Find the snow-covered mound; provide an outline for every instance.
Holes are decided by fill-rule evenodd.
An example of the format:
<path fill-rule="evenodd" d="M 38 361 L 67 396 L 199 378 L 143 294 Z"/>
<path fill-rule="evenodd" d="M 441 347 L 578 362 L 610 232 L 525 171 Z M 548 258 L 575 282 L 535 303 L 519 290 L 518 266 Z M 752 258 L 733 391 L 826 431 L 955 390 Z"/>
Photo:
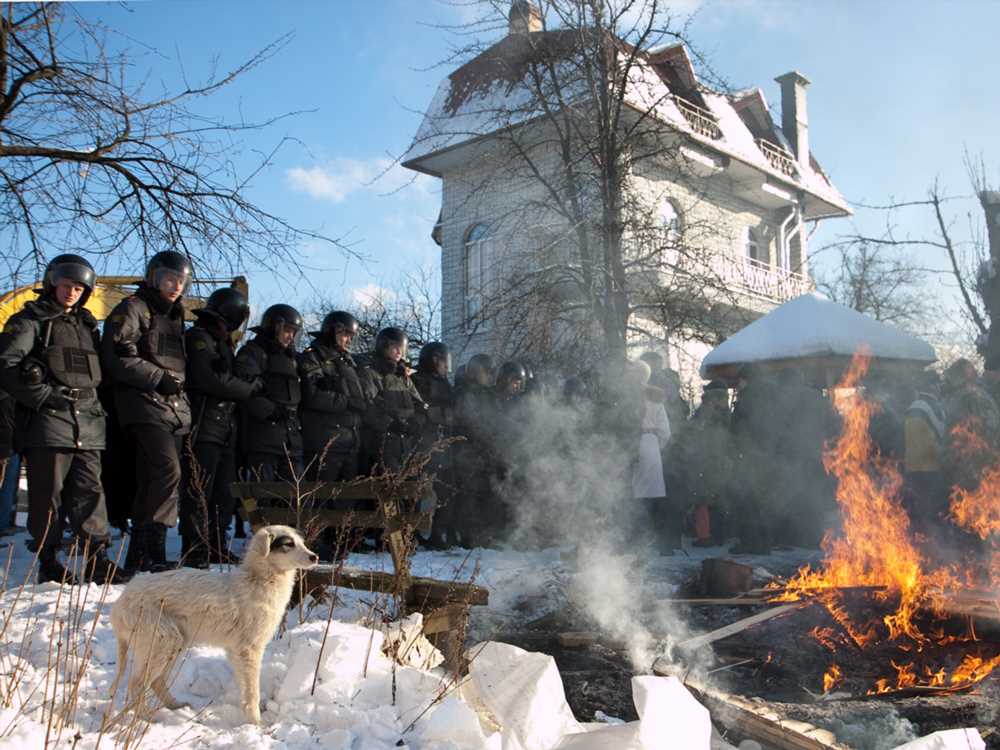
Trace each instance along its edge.
<path fill-rule="evenodd" d="M 865 348 L 875 358 L 930 364 L 937 359 L 933 348 L 924 340 L 834 302 L 817 293 L 808 293 L 785 303 L 728 338 L 704 358 L 700 373 L 706 379 L 713 376 L 713 370 L 729 365 L 813 357 L 850 357 Z"/>

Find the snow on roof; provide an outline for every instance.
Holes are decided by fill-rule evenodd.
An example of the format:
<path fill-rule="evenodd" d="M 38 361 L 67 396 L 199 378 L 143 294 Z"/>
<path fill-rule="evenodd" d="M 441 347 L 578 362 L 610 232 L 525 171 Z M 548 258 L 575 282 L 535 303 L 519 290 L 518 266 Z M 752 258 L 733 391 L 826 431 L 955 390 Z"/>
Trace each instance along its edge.
<path fill-rule="evenodd" d="M 874 358 L 902 360 L 929 364 L 937 360 L 933 348 L 924 340 L 832 301 L 817 293 L 808 293 L 783 304 L 732 336 L 709 353 L 702 362 L 701 373 L 704 378 L 709 368 L 757 362 L 814 357 L 849 357 L 866 347 Z"/>
<path fill-rule="evenodd" d="M 584 43 L 578 31 L 558 30 L 508 36 L 449 75 L 438 88 L 413 141 L 402 160 L 405 166 L 416 167 L 418 162 L 437 153 L 483 137 L 501 129 L 532 120 L 543 114 L 542 99 L 556 105 L 587 95 L 587 87 L 583 79 L 569 91 L 549 92 L 543 96 L 535 95 L 528 77 L 533 66 L 543 62 L 566 65 L 567 79 L 581 78 L 578 56 Z M 672 45 L 637 59 L 626 93 L 626 101 L 639 111 L 651 111 L 658 119 L 712 149 L 741 160 L 781 180 L 792 179 L 771 165 L 733 104 L 753 89 L 737 93 L 734 98 L 710 91 L 693 80 L 693 70 L 683 45 Z M 845 201 L 811 155 L 809 167 L 798 164 L 798 185 L 848 215 L 850 211 Z M 674 101 L 673 94 L 702 100 L 706 109 L 717 118 L 722 138 L 712 139 L 695 132 Z M 788 139 L 772 121 L 771 129 L 780 146 L 789 149 Z M 684 86 L 689 77 L 696 88 L 683 91 L 672 91 L 670 81 L 672 74 L 675 86 Z M 771 119 L 765 103 L 762 116 Z"/>

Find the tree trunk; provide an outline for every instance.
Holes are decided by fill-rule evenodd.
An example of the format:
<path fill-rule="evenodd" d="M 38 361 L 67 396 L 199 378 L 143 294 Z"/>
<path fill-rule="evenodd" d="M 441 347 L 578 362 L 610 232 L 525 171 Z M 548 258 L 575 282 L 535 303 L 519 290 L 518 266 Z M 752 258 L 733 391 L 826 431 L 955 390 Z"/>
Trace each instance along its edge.
<path fill-rule="evenodd" d="M 982 294 L 989 320 L 989 328 L 983 353 L 985 362 L 985 369 L 1000 374 L 1000 192 L 983 190 L 979 195 L 980 201 L 985 213 L 990 257 L 989 273 L 982 278 Z"/>

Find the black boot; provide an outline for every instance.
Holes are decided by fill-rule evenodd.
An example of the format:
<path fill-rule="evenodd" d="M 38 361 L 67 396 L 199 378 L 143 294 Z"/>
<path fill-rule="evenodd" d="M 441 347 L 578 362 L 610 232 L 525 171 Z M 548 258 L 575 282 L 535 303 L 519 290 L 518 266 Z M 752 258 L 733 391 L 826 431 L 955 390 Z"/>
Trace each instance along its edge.
<path fill-rule="evenodd" d="M 192 540 L 187 536 L 182 536 L 182 543 L 180 565 L 187 567 L 199 569 L 208 569 L 210 566 L 209 551 L 205 543 L 201 539 Z"/>
<path fill-rule="evenodd" d="M 169 570 L 174 570 L 178 568 L 178 561 L 166 560 L 166 544 L 167 526 L 155 522 L 150 525 L 149 538 L 147 545 L 147 549 L 151 563 L 149 570 L 152 572 L 161 572 Z"/>
<path fill-rule="evenodd" d="M 116 565 L 107 555 L 107 545 L 103 543 L 97 543 L 86 560 L 83 574 L 86 581 L 102 586 L 107 583 L 111 585 L 125 583 L 132 578 L 126 571 Z"/>
<path fill-rule="evenodd" d="M 39 568 L 38 573 L 38 583 L 54 582 L 75 585 L 76 581 L 72 573 L 58 561 L 56 554 L 57 547 L 48 545 L 41 548 L 38 553 Z"/>
<path fill-rule="evenodd" d="M 131 575 L 143 571 L 149 570 L 149 554 L 148 550 L 149 524 L 133 524 L 130 534 L 124 568 Z"/>

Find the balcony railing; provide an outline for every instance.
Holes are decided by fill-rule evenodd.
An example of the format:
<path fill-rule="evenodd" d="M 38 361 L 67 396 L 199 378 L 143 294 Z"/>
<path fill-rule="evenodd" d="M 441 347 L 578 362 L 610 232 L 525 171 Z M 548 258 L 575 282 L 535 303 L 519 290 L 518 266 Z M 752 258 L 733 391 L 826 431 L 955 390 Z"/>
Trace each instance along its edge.
<path fill-rule="evenodd" d="M 757 144 L 765 157 L 772 167 L 790 177 L 794 177 L 797 172 L 795 159 L 793 155 L 785 149 L 762 138 L 757 138 Z"/>
<path fill-rule="evenodd" d="M 758 260 L 746 257 L 736 258 L 722 256 L 716 259 L 716 272 L 725 284 L 735 289 L 741 289 L 749 293 L 779 303 L 787 301 L 813 290 L 813 285 L 809 278 L 801 274 L 783 269 Z"/>
<path fill-rule="evenodd" d="M 717 140 L 722 138 L 722 132 L 717 123 L 717 118 L 711 112 L 677 95 L 673 95 L 673 99 L 694 132 L 705 137 Z"/>

